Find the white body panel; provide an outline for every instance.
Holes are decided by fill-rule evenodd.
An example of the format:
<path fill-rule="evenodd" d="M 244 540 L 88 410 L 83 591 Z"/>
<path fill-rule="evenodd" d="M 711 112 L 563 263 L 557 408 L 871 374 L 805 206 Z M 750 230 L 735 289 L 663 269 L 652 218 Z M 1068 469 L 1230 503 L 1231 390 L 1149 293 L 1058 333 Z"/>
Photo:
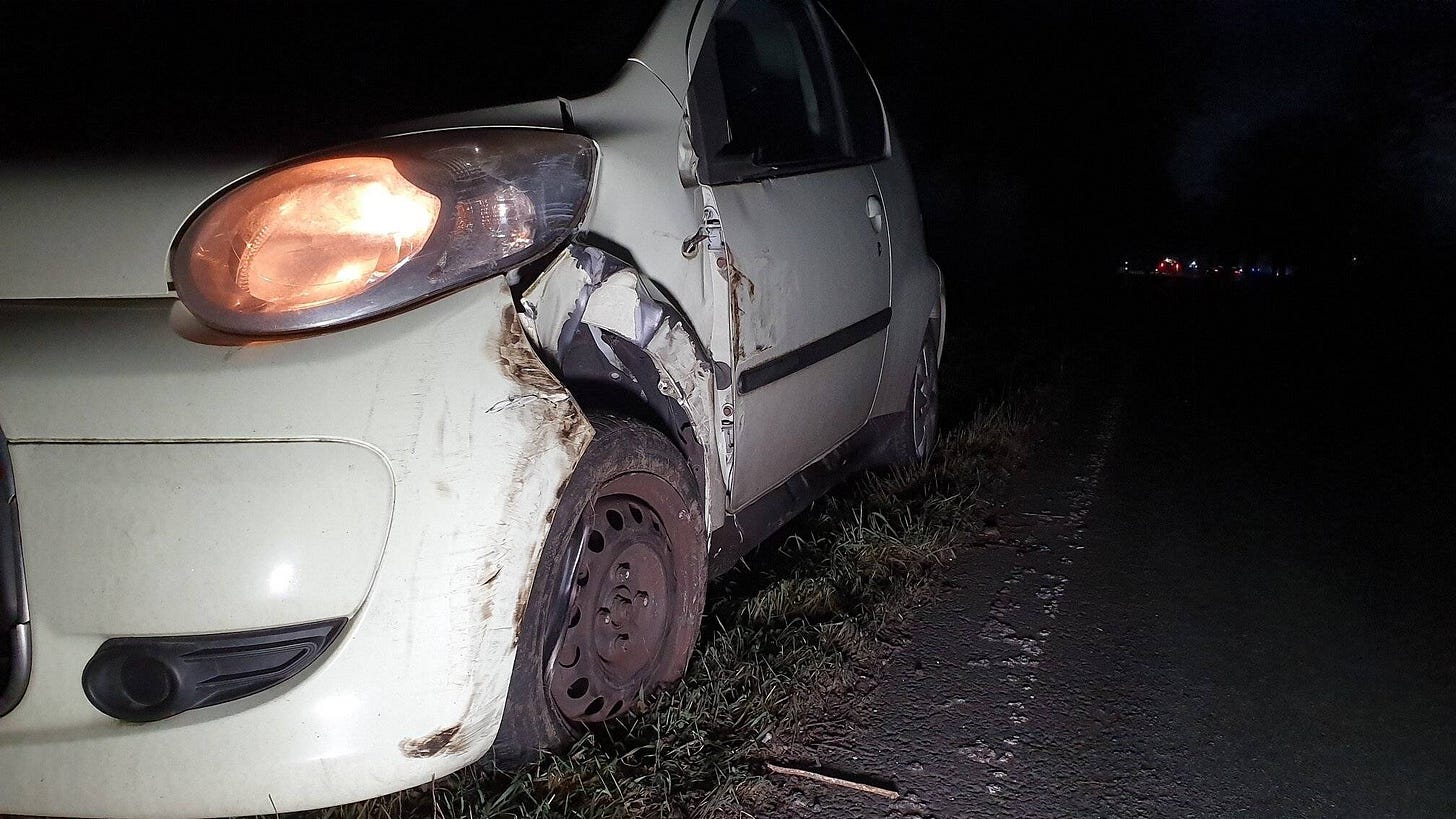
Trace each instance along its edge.
<path fill-rule="evenodd" d="M 754 367 L 802 349 L 890 307 L 890 250 L 866 215 L 866 201 L 880 193 L 870 166 L 857 166 L 818 173 L 714 187 L 724 226 L 724 238 L 732 256 L 732 314 L 736 319 L 733 365 L 739 378 Z M 741 508 L 844 440 L 867 421 L 877 388 L 884 349 L 885 331 L 879 329 L 846 349 L 763 386 L 740 394 L 735 407 L 734 508 Z"/>
<path fill-rule="evenodd" d="M 390 463 L 378 450 L 351 441 L 296 441 L 140 444 L 29 443 L 12 446 L 12 461 L 28 487 L 45 487 L 45 491 L 26 491 L 25 536 L 30 606 L 56 631 L 72 636 L 167 635 L 248 630 L 260 623 L 304 623 L 356 612 L 367 594 L 389 531 L 395 483 Z M 157 605 L 139 606 L 138 600 L 160 601 Z"/>
<path fill-rule="evenodd" d="M 904 147 L 891 127 L 891 158 L 874 166 L 887 216 L 886 227 L 893 271 L 891 300 L 893 315 L 887 333 L 885 360 L 872 414 L 878 416 L 904 410 L 911 385 L 917 356 L 924 340 L 928 324 L 933 321 L 942 348 L 945 331 L 944 292 L 940 268 L 926 250 L 922 217 L 910 168 L 904 156 Z"/>
<path fill-rule="evenodd" d="M 295 339 L 209 344 L 167 289 L 165 254 L 183 217 L 214 190 L 255 167 L 218 164 L 200 169 L 98 168 L 68 188 L 48 188 L 41 168 L 7 169 L 0 226 L 10 262 L 0 268 L 0 420 L 14 461 L 35 653 L 28 694 L 0 722 L 0 813 L 169 817 L 270 813 L 336 804 L 424 783 L 480 758 L 499 730 L 522 613 L 556 499 L 593 432 L 572 395 L 543 362 L 582 284 L 580 269 L 557 258 L 519 316 L 504 277 L 491 279 L 372 322 Z M 754 259 L 751 199 L 725 209 L 725 232 L 754 278 L 772 286 L 742 318 L 759 348 L 734 361 L 726 280 L 706 252 L 684 257 L 681 242 L 699 230 L 704 198 L 679 161 L 688 73 L 716 4 L 704 3 L 689 43 L 692 0 L 672 1 L 611 89 L 570 105 L 577 124 L 601 149 L 598 177 L 583 230 L 631 264 L 594 292 L 586 324 L 625 333 L 644 292 L 681 312 L 641 343 L 662 376 L 658 390 L 682 407 L 707 452 L 705 505 L 710 529 L 725 520 L 736 458 L 745 497 L 771 487 L 872 416 L 900 411 L 927 322 L 940 311 L 938 271 L 925 255 L 908 169 L 898 151 L 875 167 L 890 226 L 877 239 L 867 226 L 861 190 L 848 220 L 864 230 L 863 248 L 842 247 L 845 233 L 800 206 L 796 225 L 775 226 L 775 242 L 808 237 L 788 252 L 805 263 L 885 244 L 870 288 L 824 287 L 822 278 L 796 280 L 772 251 Z M 79 675 L 107 638 L 266 628 L 338 617 L 349 623 L 324 656 L 299 675 L 261 693 L 147 724 L 122 723 L 100 714 L 83 695 Z M 880 308 L 893 308 L 888 328 L 817 365 L 811 385 L 744 403 L 741 451 L 721 432 L 736 395 L 715 385 L 713 367 L 757 364 Z M 552 104 L 453 114 L 420 127 L 502 124 L 551 125 Z M 112 199 L 111 214 L 69 248 L 33 240 L 56 220 L 76 222 L 91 212 L 87 185 Z M 790 411 L 823 414 L 824 428 L 783 423 Z"/>
<path fill-rule="evenodd" d="M 514 653 L 517 623 L 555 497 L 591 435 L 584 417 L 525 343 L 503 280 L 494 279 L 386 320 L 298 341 L 218 348 L 186 341 L 170 328 L 168 301 L 0 305 L 0 423 L 11 438 L 27 563 L 36 660 L 28 694 L 0 723 L 0 810 L 69 815 L 199 816 L 286 811 L 375 795 L 425 781 L 471 762 L 488 748 L 498 726 Z M 287 683 L 251 697 L 142 726 L 118 722 L 94 710 L 81 691 L 80 672 L 104 638 L 161 629 L 190 634 L 237 623 L 244 612 L 255 629 L 326 616 L 352 616 L 345 632 L 318 663 Z M 310 492 L 277 507 L 274 522 L 255 524 L 251 504 L 211 498 L 207 512 L 223 517 L 184 531 L 190 511 L 166 529 L 109 532 L 100 518 L 130 497 L 136 521 L 154 520 L 178 501 L 177 490 L 153 472 L 116 497 L 105 483 L 131 465 L 150 470 L 169 461 L 179 477 L 285 470 L 261 493 Z M 127 552 L 151 555 L 151 569 L 185 586 L 165 595 L 143 566 L 120 572 L 114 564 Z M 229 579 L 222 573 L 241 559 L 239 538 L 252 534 L 257 564 Z M 88 612 L 78 593 L 89 589 L 111 613 Z M 309 537 L 347 517 L 357 543 L 340 531 Z M 325 456 L 305 463 L 283 454 L 284 446 Z M 288 587 L 274 575 L 281 564 L 294 567 Z M 62 485 L 86 468 L 97 472 L 77 486 Z M 78 563 L 113 549 L 79 577 Z M 78 548 L 67 540 L 78 534 L 99 539 Z M 189 566 L 203 568 L 203 577 L 184 581 Z M 332 497 L 338 508 L 315 508 Z"/>
<path fill-rule="evenodd" d="M 166 266 L 169 247 L 182 221 L 210 194 L 260 166 L 258 161 L 199 162 L 182 169 L 162 164 L 114 166 L 95 162 L 69 162 L 63 165 L 27 160 L 0 164 L 0 246 L 7 249 L 7 258 L 0 272 L 0 299 L 131 297 L 168 295 Z"/>

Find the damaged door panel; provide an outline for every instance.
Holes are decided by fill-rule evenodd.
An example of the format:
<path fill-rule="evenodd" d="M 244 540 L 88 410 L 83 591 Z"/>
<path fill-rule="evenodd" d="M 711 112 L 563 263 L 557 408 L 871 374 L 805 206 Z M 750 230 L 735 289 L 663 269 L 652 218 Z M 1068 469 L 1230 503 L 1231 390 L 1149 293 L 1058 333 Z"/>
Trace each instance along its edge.
<path fill-rule="evenodd" d="M 891 284 L 889 255 L 865 214 L 864 201 L 879 192 L 871 169 L 863 166 L 773 180 L 770 186 L 757 183 L 716 186 L 711 190 L 722 221 L 723 253 L 709 262 L 720 267 L 728 302 L 734 387 L 732 508 L 736 510 L 779 485 L 783 480 L 838 445 L 868 420 L 878 386 L 890 306 Z M 817 213 L 811 227 L 792 214 Z"/>
<path fill-rule="evenodd" d="M 709 531 L 723 523 L 726 498 L 723 463 L 714 433 L 716 384 L 710 358 L 683 317 L 648 279 L 624 261 L 599 248 L 575 242 L 562 251 L 521 294 L 522 324 L 544 359 L 553 365 L 581 403 L 601 409 L 646 410 L 688 457 L 703 493 L 706 522 Z"/>
<path fill-rule="evenodd" d="M 732 511 L 739 511 L 842 443 L 869 420 L 879 383 L 890 313 L 891 261 L 884 233 L 891 222 L 872 165 L 887 158 L 885 119 L 874 86 L 833 24 L 813 4 L 791 0 L 740 0 L 717 11 L 690 80 L 687 109 L 696 180 L 708 188 L 720 223 L 724 254 L 713 261 L 726 280 L 734 385 Z M 781 55 L 775 63 L 757 59 L 757 54 Z M 793 93 L 763 92 L 792 87 Z"/>

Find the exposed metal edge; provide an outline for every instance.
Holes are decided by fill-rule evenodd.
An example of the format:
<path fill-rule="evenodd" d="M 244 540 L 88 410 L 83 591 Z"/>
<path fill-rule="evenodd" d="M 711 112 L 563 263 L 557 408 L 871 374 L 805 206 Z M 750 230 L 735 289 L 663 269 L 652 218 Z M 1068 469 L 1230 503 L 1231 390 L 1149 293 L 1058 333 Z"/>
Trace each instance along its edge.
<path fill-rule="evenodd" d="M 738 384 L 740 394 L 746 394 L 797 372 L 847 349 L 885 329 L 890 324 L 892 309 L 888 307 L 870 316 L 782 355 L 747 369 L 740 374 Z"/>

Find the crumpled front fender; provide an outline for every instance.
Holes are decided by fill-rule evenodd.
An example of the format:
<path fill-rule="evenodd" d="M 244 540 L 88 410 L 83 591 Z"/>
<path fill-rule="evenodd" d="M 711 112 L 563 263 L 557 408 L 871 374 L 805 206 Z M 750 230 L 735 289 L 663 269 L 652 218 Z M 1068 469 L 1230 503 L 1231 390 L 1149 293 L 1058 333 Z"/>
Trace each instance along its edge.
<path fill-rule="evenodd" d="M 716 433 L 718 387 L 711 357 L 687 322 L 649 278 L 623 260 L 597 247 L 575 242 L 564 249 L 522 294 L 523 325 L 546 359 L 563 373 L 568 385 L 599 382 L 632 397 L 660 419 L 665 430 L 684 453 L 700 483 L 708 532 L 723 524 L 725 510 L 724 453 L 722 439 Z"/>

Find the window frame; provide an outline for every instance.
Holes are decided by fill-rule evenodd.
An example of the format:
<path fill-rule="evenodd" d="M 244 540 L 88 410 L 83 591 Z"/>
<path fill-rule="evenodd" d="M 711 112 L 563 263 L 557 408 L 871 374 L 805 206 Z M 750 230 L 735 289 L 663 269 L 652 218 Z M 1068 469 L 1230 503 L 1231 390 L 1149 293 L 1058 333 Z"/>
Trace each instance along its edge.
<path fill-rule="evenodd" d="M 751 155 L 719 155 L 706 149 L 707 135 L 722 136 L 728 127 L 726 97 L 719 63 L 714 27 L 725 12 L 743 0 L 726 0 L 710 22 L 690 78 L 688 93 L 688 126 L 692 147 L 698 159 L 697 174 L 699 183 L 711 185 L 733 184 L 779 178 L 870 164 L 887 159 L 890 154 L 889 124 L 879 89 L 853 44 L 838 24 L 819 3 L 808 0 L 791 0 L 803 8 L 818 49 L 818 55 L 805 54 L 805 59 L 818 59 L 829 86 L 828 104 L 834 108 L 831 115 L 840 149 L 838 156 L 762 165 L 753 161 Z M 836 36 L 847 47 L 857 69 L 861 71 L 873 90 L 883 134 L 879 150 L 859 151 L 853 143 L 854 130 L 850 124 L 850 113 L 845 106 L 844 82 L 837 67 L 830 39 Z"/>

